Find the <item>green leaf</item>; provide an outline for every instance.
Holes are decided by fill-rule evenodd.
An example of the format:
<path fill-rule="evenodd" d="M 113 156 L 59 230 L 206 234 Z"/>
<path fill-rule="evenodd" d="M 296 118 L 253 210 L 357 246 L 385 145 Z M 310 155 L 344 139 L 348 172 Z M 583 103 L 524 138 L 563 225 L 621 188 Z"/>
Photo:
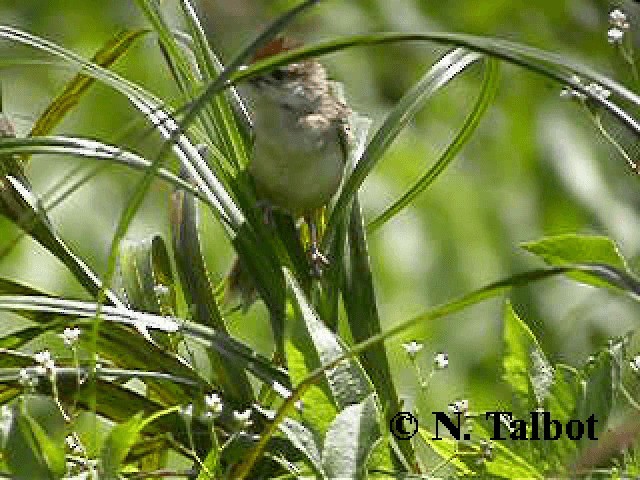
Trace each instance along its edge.
<path fill-rule="evenodd" d="M 611 353 L 606 349 L 589 358 L 588 362 L 582 370 L 583 378 L 583 390 L 579 398 L 577 409 L 577 419 L 587 420 L 592 414 L 596 420 L 595 427 L 596 437 L 607 428 L 607 422 L 614 404 L 614 390 L 615 386 L 614 369 Z"/>
<path fill-rule="evenodd" d="M 328 478 L 365 478 L 367 461 L 372 450 L 380 437 L 380 427 L 378 419 L 378 413 L 374 394 L 371 394 L 361 402 L 347 407 L 340 412 L 326 433 L 322 457 L 322 462 Z"/>
<path fill-rule="evenodd" d="M 120 270 L 122 283 L 129 305 L 134 309 L 167 316 L 175 315 L 175 287 L 169 257 L 164 242 L 160 236 L 153 235 L 144 239 L 138 240 L 130 239 L 123 241 L 120 253 Z"/>
<path fill-rule="evenodd" d="M 178 330 L 179 326 L 175 319 L 166 318 L 161 316 L 144 312 L 140 312 L 119 307 L 101 306 L 95 303 L 61 299 L 41 296 L 0 295 L 0 309 L 19 312 L 24 311 L 38 312 L 85 318 L 94 318 L 100 309 L 102 319 L 132 326 L 141 329 L 150 328 L 171 333 Z"/>
<path fill-rule="evenodd" d="M 348 248 L 347 267 L 344 272 L 343 287 L 343 300 L 346 313 L 352 335 L 355 342 L 362 342 L 382 332 L 372 274 L 370 266 L 367 241 L 357 195 L 352 204 L 348 227 Z M 401 410 L 384 343 L 380 343 L 372 346 L 361 354 L 361 362 L 372 381 L 381 403 L 383 412 L 387 414 L 387 421 L 396 413 Z M 397 442 L 397 448 L 404 457 L 405 466 L 415 463 L 415 453 L 410 442 Z M 389 442 L 396 442 L 393 438 Z"/>
<path fill-rule="evenodd" d="M 553 382 L 543 410 L 550 412 L 552 418 L 560 421 L 562 425 L 566 425 L 570 420 L 577 419 L 584 422 L 587 417 L 577 417 L 577 406 L 582 390 L 581 382 L 582 378 L 575 370 L 559 363 L 555 368 Z M 556 441 L 550 441 L 550 447 L 546 451 L 545 459 L 551 470 L 560 471 L 572 462 L 578 449 L 579 443 L 570 439 L 564 431 L 562 436 Z"/>
<path fill-rule="evenodd" d="M 291 274 L 285 268 L 284 272 L 294 315 L 287 321 L 289 344 L 304 356 L 307 369 L 311 370 L 321 365 L 329 363 L 345 353 L 346 349 L 342 342 L 318 317 Z M 339 410 L 349 405 L 363 401 L 372 391 L 370 382 L 359 363 L 355 360 L 347 360 L 337 365 L 326 373 L 325 377 L 333 399 Z M 304 378 L 291 373 L 293 380 Z"/>
<path fill-rule="evenodd" d="M 522 243 L 521 247 L 528 251 L 537 255 L 550 265 L 582 264 L 589 263 L 610 265 L 619 269 L 632 276 L 625 261 L 614 242 L 606 236 L 590 236 L 574 234 L 565 234 L 557 236 L 547 237 L 540 240 Z M 592 275 L 577 272 L 569 275 L 574 279 L 586 284 L 598 287 L 606 286 L 610 288 L 615 288 L 610 283 Z"/>
<path fill-rule="evenodd" d="M 20 403 L 13 408 L 13 421 L 7 439 L 7 444 L 5 452 L 8 465 L 15 477 L 19 479 L 61 479 L 66 471 L 64 444 L 64 420 L 57 406 L 51 398 L 38 395 L 27 395 L 22 398 Z"/>
<path fill-rule="evenodd" d="M 215 444 L 209 451 L 203 463 L 199 474 L 196 480 L 209 480 L 220 477 L 219 471 L 220 467 L 219 463 L 220 459 L 219 446 Z M 211 438 L 216 438 L 213 434 Z"/>
<path fill-rule="evenodd" d="M 198 203 L 194 197 L 182 191 L 174 191 L 170 200 L 170 220 L 173 248 L 177 270 L 181 281 L 182 290 L 194 320 L 198 323 L 211 326 L 220 335 L 227 335 L 227 329 L 219 310 L 209 278 L 201 247 L 198 219 Z M 217 381 L 225 395 L 234 398 L 236 402 L 248 404 L 252 402 L 254 397 L 253 391 L 246 374 L 243 369 L 244 365 L 235 359 L 223 356 L 216 349 L 207 349 L 211 366 L 217 376 Z"/>
<path fill-rule="evenodd" d="M 137 440 L 138 436 L 144 425 L 143 414 L 140 412 L 127 421 L 119 424 L 114 427 L 106 438 L 100 454 L 100 461 L 102 474 L 106 478 L 118 478 L 127 455 L 134 444 Z"/>
<path fill-rule="evenodd" d="M 0 155 L 0 214 L 6 217 L 23 230 L 61 261 L 87 291 L 93 296 L 97 296 L 102 286 L 101 281 L 81 259 L 77 257 L 58 235 L 34 193 L 21 165 L 10 155 Z M 107 298 L 113 305 L 122 305 L 118 298 L 111 292 L 107 290 Z"/>
<path fill-rule="evenodd" d="M 36 121 L 29 135 L 32 137 L 45 135 L 50 132 L 79 101 L 82 95 L 95 83 L 95 79 L 84 74 L 78 74 L 66 85 L 64 91 L 54 99 Z M 91 61 L 103 67 L 109 67 L 129 49 L 137 39 L 149 31 L 144 29 L 122 30 L 115 35 L 92 57 Z"/>
<path fill-rule="evenodd" d="M 503 366 L 504 372 L 503 377 L 509 384 L 513 392 L 522 403 L 521 408 L 521 413 L 527 413 L 541 406 L 549 394 L 549 390 L 553 382 L 554 370 L 539 345 L 537 340 L 525 323 L 521 320 L 513 309 L 510 303 L 507 303 L 504 318 L 503 336 L 505 344 L 505 351 L 503 357 Z"/>
<path fill-rule="evenodd" d="M 319 443 L 314 433 L 298 422 L 290 418 L 285 418 L 279 425 L 280 431 L 287 437 L 294 447 L 300 451 L 305 457 L 313 469 L 316 475 L 320 478 L 327 478 L 323 468 Z M 315 404 L 311 404 L 315 409 Z"/>
<path fill-rule="evenodd" d="M 36 154 L 67 155 L 90 158 L 118 163 L 134 169 L 144 171 L 150 168 L 151 162 L 143 157 L 122 148 L 91 139 L 85 138 L 56 135 L 26 138 L 0 138 L 0 155 L 20 154 L 25 155 Z M 188 191 L 210 206 L 215 208 L 214 204 L 190 183 L 180 178 L 164 168 L 160 168 L 157 172 L 158 177 L 180 189 Z"/>
<path fill-rule="evenodd" d="M 531 464 L 511 450 L 499 441 L 493 442 L 494 454 L 494 458 L 484 464 L 487 472 L 492 475 L 508 479 L 541 479 L 545 477 L 535 466 Z"/>
<path fill-rule="evenodd" d="M 464 475 L 471 476 L 474 472 L 458 457 L 458 441 L 451 438 L 444 437 L 440 440 L 432 440 L 436 437 L 430 431 L 422 427 L 419 427 L 420 438 L 444 461 L 439 465 L 442 467 L 447 464 L 452 465 L 460 473 Z M 433 474 L 440 474 L 439 469 L 434 469 Z"/>
<path fill-rule="evenodd" d="M 117 478 L 131 449 L 136 442 L 142 430 L 153 422 L 162 417 L 179 412 L 179 407 L 171 407 L 156 412 L 144 419 L 142 411 L 136 414 L 126 422 L 116 425 L 110 432 L 105 441 L 100 453 L 100 464 L 102 468 L 102 472 L 105 478 Z"/>

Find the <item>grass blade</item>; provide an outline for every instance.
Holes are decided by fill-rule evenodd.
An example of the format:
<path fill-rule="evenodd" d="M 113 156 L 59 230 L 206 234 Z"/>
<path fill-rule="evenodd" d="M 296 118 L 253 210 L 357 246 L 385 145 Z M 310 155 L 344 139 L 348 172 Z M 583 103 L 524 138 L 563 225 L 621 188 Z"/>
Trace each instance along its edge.
<path fill-rule="evenodd" d="M 66 85 L 64 91 L 54 99 L 36 121 L 29 134 L 31 137 L 47 135 L 79 101 L 80 97 L 88 90 L 95 81 L 95 79 L 83 74 L 78 74 Z M 137 39 L 149 32 L 145 28 L 135 30 L 123 30 L 115 35 L 92 57 L 91 62 L 106 68 L 110 66 L 125 53 Z"/>
<path fill-rule="evenodd" d="M 486 62 L 486 71 L 482 89 L 474 107 L 466 119 L 461 129 L 445 151 L 430 169 L 404 194 L 376 218 L 367 225 L 367 231 L 372 232 L 383 225 L 407 206 L 421 193 L 432 184 L 451 162 L 471 137 L 487 110 L 496 93 L 498 84 L 498 62 L 490 57 Z"/>

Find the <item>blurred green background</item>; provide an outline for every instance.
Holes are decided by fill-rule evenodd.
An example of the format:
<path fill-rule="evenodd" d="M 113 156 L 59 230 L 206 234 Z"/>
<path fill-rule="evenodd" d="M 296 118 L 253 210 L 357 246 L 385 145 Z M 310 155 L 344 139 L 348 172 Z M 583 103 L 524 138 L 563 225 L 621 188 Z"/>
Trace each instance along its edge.
<path fill-rule="evenodd" d="M 489 282 L 542 264 L 519 248 L 519 243 L 547 235 L 576 232 L 609 235 L 634 266 L 640 265 L 640 244 L 638 183 L 616 151 L 599 135 L 582 107 L 559 97 L 561 87 L 515 66 L 503 65 L 498 96 L 473 138 L 438 181 L 409 208 L 368 237 L 382 321 L 387 327 Z M 587 64 L 634 89 L 628 68 L 607 40 L 608 12 L 616 6 L 627 11 L 634 33 L 640 20 L 640 4 L 591 0 L 486 1 L 352 0 L 323 2 L 290 30 L 293 36 L 306 42 L 359 32 L 386 31 L 453 31 L 505 38 L 562 54 Z M 443 409 L 450 400 L 473 398 L 472 411 L 510 402 L 500 376 L 502 298 L 414 330 L 387 343 L 402 395 L 410 406 L 417 401 L 421 409 Z M 578 365 L 610 336 L 621 335 L 637 325 L 637 311 L 627 299 L 564 280 L 553 280 L 514 292 L 510 298 L 553 360 Z M 436 160 L 462 124 L 479 91 L 483 71 L 475 66 L 434 98 L 403 133 L 365 183 L 361 196 L 366 219 L 372 220 Z M 436 45 L 409 44 L 353 49 L 323 58 L 334 78 L 344 83 L 352 108 L 373 119 L 375 130 L 393 104 L 446 49 Z M 88 58 L 120 29 L 145 26 L 133 1 L 71 0 L 0 0 L 1 21 L 54 41 Z M 104 272 L 110 241 L 119 216 L 140 174 L 112 166 L 50 213 L 65 240 L 99 272 Z M 0 40 L 0 70 L 5 108 L 22 136 L 75 72 L 49 63 L 44 54 Z M 156 136 L 145 136 L 139 114 L 120 96 L 97 84 L 56 131 L 125 145 L 149 157 L 160 148 Z M 216 50 L 227 61 L 274 17 L 296 3 L 292 1 L 204 0 L 195 3 Z M 32 241 L 23 238 L 8 254 L 6 248 L 19 232 L 5 221 L 0 219 L 0 274 L 60 294 L 84 298 L 84 293 L 57 262 Z M 147 35 L 114 67 L 116 71 L 176 105 L 182 103 L 153 38 Z M 129 234 L 134 237 L 158 232 L 167 238 L 167 186 L 157 182 L 149 194 Z M 32 159 L 27 171 L 37 191 L 44 194 L 69 171 L 80 166 L 90 170 L 95 162 L 41 155 Z M 216 222 L 203 210 L 202 228 L 212 280 L 217 283 L 231 266 L 233 252 Z M 417 362 L 428 372 L 434 352 L 448 351 L 451 368 L 435 375 L 425 396 L 421 396 L 415 374 L 400 344 L 413 339 L 426 342 Z M 263 351 L 269 351 L 266 311 L 258 304 L 245 316 L 235 315 L 231 319 L 233 331 Z M 610 118 L 604 121 L 637 159 L 640 151 Z M 40 59 L 37 65 L 15 65 L 15 59 Z M 175 1 L 166 1 L 167 13 L 177 12 Z"/>

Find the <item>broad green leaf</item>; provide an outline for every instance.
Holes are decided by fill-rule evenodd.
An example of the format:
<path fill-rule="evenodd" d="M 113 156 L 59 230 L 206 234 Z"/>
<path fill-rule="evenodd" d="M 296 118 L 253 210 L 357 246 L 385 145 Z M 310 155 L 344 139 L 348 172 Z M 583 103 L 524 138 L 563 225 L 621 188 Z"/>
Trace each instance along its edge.
<path fill-rule="evenodd" d="M 565 234 L 560 236 L 546 237 L 537 241 L 528 242 L 521 244 L 522 248 L 541 257 L 544 261 L 550 265 L 581 264 L 589 263 L 610 265 L 631 274 L 625 261 L 614 242 L 606 236 L 590 236 L 574 234 Z M 577 273 L 571 274 L 572 278 L 586 284 L 599 287 L 606 286 L 613 288 L 610 283 L 588 274 Z"/>
<path fill-rule="evenodd" d="M 484 464 L 487 472 L 491 475 L 509 479 L 541 479 L 545 476 L 533 465 L 520 456 L 515 453 L 506 446 L 498 441 L 492 443 L 494 458 Z"/>
<path fill-rule="evenodd" d="M 294 346 L 297 351 L 304 355 L 306 366 L 309 370 L 328 363 L 345 353 L 346 349 L 340 339 L 332 332 L 326 326 L 318 317 L 291 274 L 285 269 L 285 277 L 289 290 L 289 296 L 293 310 L 292 318 L 288 319 L 289 344 Z M 371 384 L 359 363 L 355 360 L 347 360 L 336 365 L 327 372 L 325 378 L 333 400 L 340 411 L 349 405 L 363 401 L 371 392 Z M 299 381 L 303 378 L 292 374 L 292 378 Z"/>
<path fill-rule="evenodd" d="M 303 328 L 300 322 L 294 320 L 293 314 L 291 321 L 287 322 L 286 343 L 285 348 L 288 372 L 295 386 L 307 376 L 311 370 L 319 364 L 318 357 L 309 338 L 307 330 Z M 305 424 L 317 435 L 323 435 L 326 431 L 338 412 L 332 397 L 330 389 L 324 377 L 307 389 L 303 398 L 304 405 L 313 405 L 313 408 L 303 408 L 301 415 Z"/>
<path fill-rule="evenodd" d="M 615 379 L 613 375 L 615 366 L 613 364 L 611 355 L 609 351 L 605 349 L 592 356 L 582 370 L 583 379 L 582 380 L 583 389 L 579 398 L 577 408 L 577 418 L 584 421 L 593 415 L 596 420 L 595 427 L 596 437 L 607 428 L 607 422 L 614 404 L 614 385 Z"/>
<path fill-rule="evenodd" d="M 5 452 L 8 465 L 15 477 L 21 479 L 61 479 L 66 471 L 64 444 L 64 420 L 54 401 L 48 397 L 37 395 L 23 396 L 19 404 L 13 406 L 13 421 L 7 439 L 7 446 Z"/>
<path fill-rule="evenodd" d="M 139 412 L 127 421 L 119 424 L 114 427 L 106 438 L 100 453 L 100 463 L 103 475 L 107 478 L 117 478 L 119 473 L 123 466 L 127 456 L 143 429 L 158 419 L 165 416 L 176 413 L 180 407 L 173 407 L 158 411 L 149 416 L 144 418 L 143 413 Z"/>
<path fill-rule="evenodd" d="M 521 320 L 513 309 L 511 304 L 507 303 L 504 318 L 503 336 L 505 345 L 505 350 L 503 356 L 503 377 L 509 384 L 513 392 L 522 403 L 520 413 L 527 413 L 541 406 L 549 394 L 549 390 L 553 382 L 554 370 L 539 345 L 538 341 L 525 323 Z"/>
<path fill-rule="evenodd" d="M 296 448 L 304 455 L 316 475 L 321 478 L 326 478 L 322 463 L 320 448 L 317 437 L 313 432 L 300 423 L 290 418 L 285 418 L 279 426 L 280 430 L 292 444 Z M 312 402 L 310 405 L 314 405 Z"/>
<path fill-rule="evenodd" d="M 137 440 L 139 434 L 143 427 L 143 414 L 140 412 L 127 421 L 119 424 L 114 427 L 106 438 L 100 454 L 100 462 L 102 474 L 107 478 L 118 478 L 126 457 L 133 445 Z"/>
<path fill-rule="evenodd" d="M 209 451 L 203 463 L 199 474 L 196 480 L 210 480 L 215 478 L 219 478 L 219 460 L 220 462 L 219 446 L 216 443 Z"/>
<path fill-rule="evenodd" d="M 444 437 L 440 440 L 432 440 L 436 437 L 430 431 L 420 426 L 418 430 L 422 440 L 443 460 L 439 465 L 443 466 L 447 464 L 453 466 L 460 473 L 464 475 L 471 476 L 474 472 L 458 457 L 458 442 L 453 439 Z M 439 470 L 434 470 L 434 474 L 438 475 L 440 474 Z"/>
<path fill-rule="evenodd" d="M 366 473 L 367 461 L 371 452 L 381 435 L 377 407 L 374 393 L 369 395 L 362 402 L 348 406 L 340 412 L 326 433 L 322 455 L 322 462 L 328 478 L 351 478 L 355 479 L 364 478 Z"/>
<path fill-rule="evenodd" d="M 550 412 L 552 418 L 560 421 L 562 425 L 566 425 L 570 420 L 577 419 L 585 422 L 586 418 L 577 417 L 577 404 L 580 398 L 582 387 L 581 383 L 582 378 L 575 370 L 559 363 L 555 368 L 553 382 L 546 400 L 544 410 Z M 579 443 L 571 439 L 564 433 L 558 440 L 548 442 L 551 444 L 545 459 L 552 471 L 560 471 L 575 460 L 574 456 L 578 449 Z"/>

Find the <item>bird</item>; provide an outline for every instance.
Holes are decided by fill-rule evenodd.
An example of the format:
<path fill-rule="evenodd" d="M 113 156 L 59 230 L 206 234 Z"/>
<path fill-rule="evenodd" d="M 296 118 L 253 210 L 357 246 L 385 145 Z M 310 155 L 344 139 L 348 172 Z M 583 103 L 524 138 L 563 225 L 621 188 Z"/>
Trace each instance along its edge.
<path fill-rule="evenodd" d="M 241 91 L 247 103 L 253 130 L 254 144 L 247 171 L 255 186 L 258 199 L 270 209 L 276 209 L 291 215 L 295 220 L 304 219 L 309 229 L 309 257 L 312 273 L 319 276 L 329 261 L 320 250 L 318 225 L 315 220 L 319 211 L 328 204 L 338 190 L 344 175 L 348 145 L 351 139 L 348 120 L 352 112 L 340 96 L 338 83 L 330 80 L 324 66 L 313 58 L 278 67 L 263 75 L 251 79 Z M 299 43 L 283 36 L 266 45 L 254 56 L 254 61 L 297 47 Z M 246 277 L 237 263 L 231 270 L 230 290 L 234 290 L 234 278 L 243 283 Z M 247 289 L 240 289 L 246 299 Z"/>

